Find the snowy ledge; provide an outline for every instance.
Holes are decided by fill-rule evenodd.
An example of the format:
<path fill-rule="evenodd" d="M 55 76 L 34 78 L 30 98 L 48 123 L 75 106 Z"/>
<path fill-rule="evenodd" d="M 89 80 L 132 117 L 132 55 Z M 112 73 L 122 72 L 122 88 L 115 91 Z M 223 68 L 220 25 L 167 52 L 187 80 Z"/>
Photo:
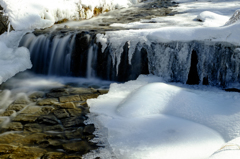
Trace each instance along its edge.
<path fill-rule="evenodd" d="M 13 76 L 18 72 L 23 71 L 32 67 L 29 50 L 25 48 L 18 48 L 18 44 L 22 37 L 27 31 L 31 31 L 35 29 L 38 29 L 50 27 L 57 22 L 68 20 L 73 20 L 88 19 L 98 14 L 119 8 L 128 7 L 134 4 L 138 3 L 138 0 L 78 0 L 43 0 L 39 1 L 25 0 L 0 0 L 0 4 L 3 8 L 3 14 L 8 17 L 11 25 L 15 30 L 9 33 L 10 29 L 10 24 L 9 27 L 8 32 L 0 36 L 0 84 Z"/>

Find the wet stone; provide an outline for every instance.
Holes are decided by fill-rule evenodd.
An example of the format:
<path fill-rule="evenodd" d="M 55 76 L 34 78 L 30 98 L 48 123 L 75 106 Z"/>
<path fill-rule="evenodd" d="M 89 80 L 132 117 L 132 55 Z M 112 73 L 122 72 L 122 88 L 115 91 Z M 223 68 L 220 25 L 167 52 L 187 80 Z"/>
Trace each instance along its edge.
<path fill-rule="evenodd" d="M 38 116 L 39 115 L 27 114 L 19 114 L 14 118 L 13 117 L 12 121 L 21 122 L 35 122 L 37 120 Z"/>
<path fill-rule="evenodd" d="M 26 96 L 22 96 L 20 97 L 14 101 L 14 104 L 29 104 L 30 102 Z"/>
<path fill-rule="evenodd" d="M 99 93 L 96 93 L 92 94 L 80 95 L 80 97 L 82 101 L 86 101 L 88 99 L 97 98 L 99 95 Z"/>
<path fill-rule="evenodd" d="M 93 134 L 93 133 L 95 130 L 95 128 L 93 124 L 88 124 L 90 125 L 86 125 L 83 130 L 83 133 L 86 134 Z"/>
<path fill-rule="evenodd" d="M 69 93 L 74 94 L 87 94 L 92 93 L 92 90 L 89 88 L 70 88 L 69 91 Z"/>
<path fill-rule="evenodd" d="M 84 118 L 82 117 L 69 117 L 71 118 L 66 118 L 61 120 L 62 123 L 64 127 L 71 127 L 84 126 L 85 125 L 84 122 Z"/>
<path fill-rule="evenodd" d="M 65 154 L 61 152 L 48 152 L 41 158 L 44 159 L 59 159 L 64 158 Z"/>
<path fill-rule="evenodd" d="M 12 145 L 16 145 L 20 144 L 15 142 L 17 141 L 21 141 L 25 136 L 15 133 L 8 133 L 4 134 L 1 134 L 0 141 L 1 144 L 9 144 L 11 143 Z"/>
<path fill-rule="evenodd" d="M 42 108 L 38 106 L 29 106 L 27 107 L 20 112 L 20 114 L 42 114 Z"/>
<path fill-rule="evenodd" d="M 29 101 L 36 102 L 38 98 L 43 98 L 45 95 L 45 93 L 40 91 L 35 92 L 32 93 L 27 97 L 31 100 Z"/>
<path fill-rule="evenodd" d="M 76 107 L 80 106 L 86 103 L 85 101 L 75 101 L 77 102 L 73 102 Z"/>
<path fill-rule="evenodd" d="M 62 125 L 55 125 L 51 126 L 45 126 L 43 127 L 44 131 L 49 131 L 62 132 L 64 129 Z"/>
<path fill-rule="evenodd" d="M 76 108 L 75 104 L 72 102 L 68 102 L 64 103 L 54 103 L 54 105 L 61 109 L 72 109 Z"/>
<path fill-rule="evenodd" d="M 47 99 L 42 99 L 37 101 L 37 105 L 43 106 L 44 105 L 51 105 L 56 102 L 58 102 L 58 99 L 56 98 L 45 98 Z"/>
<path fill-rule="evenodd" d="M 97 90 L 102 94 L 107 94 L 109 91 L 110 90 Z"/>
<path fill-rule="evenodd" d="M 91 147 L 86 141 L 77 141 L 75 142 L 74 142 L 63 144 L 63 148 L 68 152 L 74 152 L 72 151 L 77 152 L 81 152 L 83 154 L 88 152 L 93 149 Z"/>
<path fill-rule="evenodd" d="M 65 135 L 67 139 L 78 139 L 79 137 L 79 139 L 83 138 L 83 129 L 84 128 L 80 127 L 76 130 L 70 131 L 65 131 Z"/>
<path fill-rule="evenodd" d="M 65 96 L 59 97 L 60 102 L 63 103 L 77 101 L 81 101 L 80 97 L 78 96 L 80 95 L 73 95 L 69 96 Z"/>
<path fill-rule="evenodd" d="M 27 106 L 28 105 L 22 104 L 12 104 L 6 109 L 8 110 L 12 110 L 19 111 L 23 109 L 23 108 Z"/>
<path fill-rule="evenodd" d="M 75 109 L 67 109 L 68 113 L 69 111 L 70 116 L 74 117 L 77 116 L 81 116 L 83 114 L 82 109 L 77 108 Z"/>
<path fill-rule="evenodd" d="M 66 110 L 64 109 L 59 109 L 57 110 L 56 110 L 53 112 L 56 117 L 60 119 L 63 118 L 65 118 L 70 117 L 70 116 Z"/>
<path fill-rule="evenodd" d="M 59 123 L 56 117 L 52 115 L 48 115 L 50 116 L 41 116 L 38 118 L 38 122 L 41 124 L 54 125 L 55 125 Z"/>
<path fill-rule="evenodd" d="M 43 106 L 41 110 L 44 115 L 48 115 L 49 114 L 55 110 L 55 108 L 51 106 Z"/>
<path fill-rule="evenodd" d="M 22 123 L 18 122 L 13 122 L 9 123 L 6 125 L 1 128 L 8 130 L 9 131 L 20 131 L 24 128 L 23 127 Z"/>
<path fill-rule="evenodd" d="M 0 144 L 0 154 L 12 153 L 13 152 L 19 147 L 17 146 L 5 144 Z"/>
<path fill-rule="evenodd" d="M 43 149 L 35 147 L 29 147 L 23 146 L 25 147 L 20 147 L 11 154 L 10 154 L 9 158 L 14 159 L 31 159 L 29 158 L 34 159 L 38 159 L 42 157 L 47 151 Z"/>
<path fill-rule="evenodd" d="M 62 96 L 66 96 L 70 94 L 67 92 L 51 92 L 53 93 L 48 93 L 47 92 L 46 97 L 51 98 L 57 98 Z"/>
<path fill-rule="evenodd" d="M 42 132 L 42 126 L 38 125 L 40 124 L 34 123 L 32 124 L 25 124 L 24 127 L 24 131 L 35 132 Z"/>
<path fill-rule="evenodd" d="M 11 115 L 16 113 L 16 111 L 12 110 L 7 110 L 1 115 L 4 116 L 11 116 Z"/>

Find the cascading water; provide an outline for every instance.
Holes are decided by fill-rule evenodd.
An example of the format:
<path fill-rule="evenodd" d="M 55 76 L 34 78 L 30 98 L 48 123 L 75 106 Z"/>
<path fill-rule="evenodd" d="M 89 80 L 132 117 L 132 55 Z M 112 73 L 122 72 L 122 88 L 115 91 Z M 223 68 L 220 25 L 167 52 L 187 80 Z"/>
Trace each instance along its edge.
<path fill-rule="evenodd" d="M 166 43 L 158 42 L 154 42 L 120 41 L 114 44 L 109 41 L 104 44 L 98 41 L 97 37 L 95 32 L 86 32 L 56 31 L 49 34 L 26 34 L 19 45 L 24 46 L 30 49 L 33 66 L 32 70 L 36 73 L 51 75 L 72 76 L 76 77 L 97 78 L 116 81 L 125 81 L 135 79 L 141 74 L 147 74 L 151 73 L 163 77 L 166 81 L 181 82 L 191 84 L 205 84 L 227 86 L 228 84 L 240 81 L 239 70 L 240 65 L 239 60 L 239 51 L 238 47 L 232 44 L 220 42 L 201 41 L 179 42 L 170 42 Z"/>
<path fill-rule="evenodd" d="M 101 44 L 96 42 L 96 33 L 86 32 L 82 32 L 68 32 L 64 33 L 60 32 L 49 34 L 39 34 L 41 35 L 28 34 L 24 36 L 20 43 L 20 46 L 25 46 L 30 50 L 31 54 L 31 60 L 33 64 L 32 71 L 39 74 L 51 75 L 70 76 L 92 78 L 99 78 L 107 80 L 120 81 L 125 81 L 135 79 L 141 74 L 148 74 L 148 64 L 147 55 L 146 51 L 141 51 L 137 53 L 133 56 L 131 60 L 131 64 L 128 63 L 128 45 L 124 46 L 123 51 L 121 55 L 121 60 L 118 64 L 118 69 L 116 69 L 116 63 L 111 56 L 111 49 L 108 47 L 102 54 L 101 48 L 102 48 Z"/>

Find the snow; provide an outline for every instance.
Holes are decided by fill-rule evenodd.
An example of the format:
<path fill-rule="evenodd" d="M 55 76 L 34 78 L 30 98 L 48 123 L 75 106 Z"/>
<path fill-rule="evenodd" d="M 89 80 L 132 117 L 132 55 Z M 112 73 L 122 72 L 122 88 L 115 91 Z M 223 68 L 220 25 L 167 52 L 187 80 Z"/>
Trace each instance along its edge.
<path fill-rule="evenodd" d="M 97 134 L 108 134 L 107 138 L 109 144 L 117 158 L 128 159 L 126 158 L 136 159 L 149 158 L 153 159 L 163 155 L 165 159 L 181 158 L 188 159 L 208 158 L 216 151 L 222 147 L 225 141 L 231 140 L 239 136 L 240 128 L 240 110 L 239 105 L 240 99 L 238 93 L 233 93 L 225 92 L 216 88 L 200 86 L 185 86 L 180 84 L 174 83 L 169 84 L 162 81 L 159 77 L 142 75 L 137 80 L 127 82 L 123 84 L 111 84 L 110 89 L 108 94 L 99 96 L 97 99 L 91 99 L 87 101 L 91 112 L 95 114 L 89 118 L 99 127 Z M 104 133 L 101 131 L 108 131 Z"/>
<path fill-rule="evenodd" d="M 223 26 L 226 22 L 227 20 L 228 22 L 229 18 L 228 16 L 224 16 L 211 12 L 207 11 L 203 11 L 205 12 L 201 12 L 197 17 L 197 20 L 199 20 L 205 23 L 202 25 L 207 26 Z"/>
<path fill-rule="evenodd" d="M 103 11 L 108 10 L 112 10 L 116 8 L 121 8 L 130 6 L 130 5 L 138 3 L 138 0 L 120 0 L 122 1 L 116 0 L 50 0 L 52 1 L 46 0 L 37 1 L 27 0 L 0 0 L 0 4 L 4 9 L 5 15 L 7 15 L 11 24 L 15 30 L 21 30 L 41 28 L 46 28 L 52 26 L 56 22 L 65 19 L 71 20 L 88 19 L 94 16 L 94 8 L 102 8 Z"/>
<path fill-rule="evenodd" d="M 29 50 L 24 47 L 22 47 L 18 48 L 18 44 L 21 39 L 21 37 L 27 32 L 17 32 L 13 31 L 9 33 L 5 33 L 0 36 L 0 84 L 16 74 L 17 73 L 25 70 L 31 68 L 32 65 L 30 59 L 30 55 Z"/>

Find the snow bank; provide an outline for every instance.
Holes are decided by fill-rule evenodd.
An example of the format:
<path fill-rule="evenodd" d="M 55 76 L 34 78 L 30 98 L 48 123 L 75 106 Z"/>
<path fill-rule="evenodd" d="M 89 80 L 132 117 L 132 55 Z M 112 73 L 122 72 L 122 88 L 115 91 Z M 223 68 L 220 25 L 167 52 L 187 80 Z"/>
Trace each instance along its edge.
<path fill-rule="evenodd" d="M 21 71 L 23 71 L 32 67 L 32 65 L 30 59 L 30 54 L 28 49 L 24 47 L 22 47 L 18 48 L 19 40 L 20 42 L 21 38 L 26 32 L 17 32 L 13 31 L 9 33 L 5 33 L 0 36 L 0 85 L 3 81 L 4 82 L 9 78 L 13 76 L 17 73 Z"/>
<path fill-rule="evenodd" d="M 134 81 L 130 81 L 123 84 L 111 84 L 109 93 L 87 101 L 90 107 L 90 112 L 97 114 L 91 119 L 99 121 L 100 125 L 99 133 L 103 130 L 107 130 L 107 138 L 111 148 L 116 156 L 123 159 L 129 158 L 133 159 L 148 158 L 154 159 L 160 156 L 165 159 L 172 158 L 192 158 L 196 159 L 201 158 L 207 158 L 223 146 L 224 140 L 228 141 L 240 136 L 240 110 L 239 105 L 240 99 L 238 93 L 233 93 L 225 92 L 216 88 L 212 88 L 200 86 L 196 87 L 187 86 L 187 88 L 183 88 L 183 85 L 178 84 L 172 85 L 161 82 L 155 77 L 140 76 L 138 80 Z"/>
<path fill-rule="evenodd" d="M 208 11 L 203 11 L 205 12 L 201 12 L 197 17 L 197 20 L 204 22 L 204 26 L 209 26 L 213 27 L 220 26 L 224 25 L 226 22 L 227 20 L 228 22 L 229 18 L 230 17 L 221 15 Z"/>
<path fill-rule="evenodd" d="M 5 15 L 8 16 L 9 20 L 11 24 L 15 30 L 20 30 L 40 28 L 44 28 L 52 26 L 55 22 L 60 21 L 64 19 L 73 20 L 78 20 L 82 18 L 87 19 L 91 18 L 94 14 L 94 8 L 102 8 L 102 11 L 111 10 L 118 8 L 127 7 L 133 4 L 138 3 L 138 0 L 120 0 L 122 1 L 116 0 L 50 0 L 52 1 L 46 0 L 37 1 L 27 0 L 0 0 L 0 4 L 4 9 Z"/>

